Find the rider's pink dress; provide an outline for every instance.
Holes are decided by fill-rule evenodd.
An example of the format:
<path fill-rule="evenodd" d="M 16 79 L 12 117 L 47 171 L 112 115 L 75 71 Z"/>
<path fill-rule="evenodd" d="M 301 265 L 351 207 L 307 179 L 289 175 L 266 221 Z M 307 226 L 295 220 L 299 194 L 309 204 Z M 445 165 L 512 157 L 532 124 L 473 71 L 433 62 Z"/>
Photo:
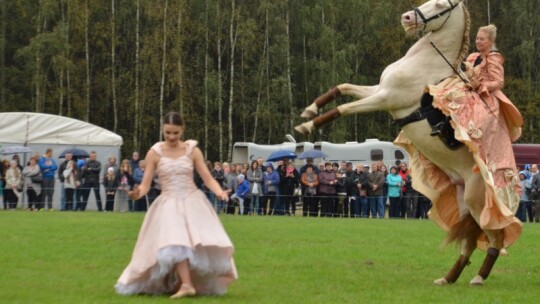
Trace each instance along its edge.
<path fill-rule="evenodd" d="M 193 161 L 190 154 L 198 142 L 187 140 L 186 155 L 176 159 L 162 156 L 161 142 L 156 144 L 151 148 L 161 157 L 156 169 L 162 190 L 161 194 L 152 204 L 145 217 L 129 264 L 120 277 L 115 287 L 118 294 L 153 294 L 174 293 L 179 279 L 174 270 L 175 264 L 185 259 L 189 260 L 192 280 L 198 294 L 225 294 L 228 285 L 237 278 L 236 268 L 232 257 L 234 248 L 219 219 L 206 197 L 196 186 L 193 180 Z"/>
<path fill-rule="evenodd" d="M 514 215 L 519 203 L 521 189 L 511 143 L 521 136 L 522 117 L 517 109 L 501 90 L 504 85 L 503 57 L 498 53 L 493 52 L 479 62 L 479 53 L 470 54 L 466 60 L 469 69 L 468 73 L 470 77 L 479 77 L 481 84 L 476 91 L 469 90 L 458 77 L 450 78 L 437 85 L 429 86 L 429 93 L 434 96 L 433 105 L 452 118 L 452 125 L 455 131 L 455 137 L 466 145 L 473 155 L 476 165 L 473 170 L 482 176 L 486 186 L 485 205 L 480 217 L 480 226 L 484 229 L 504 229 L 504 246 L 509 247 L 520 236 L 522 225 Z M 459 220 L 459 210 L 456 201 L 455 186 L 445 173 L 425 159 L 420 153 L 416 153 L 415 168 L 413 168 L 413 180 L 429 180 L 432 189 L 423 189 L 426 195 L 432 197 L 433 207 L 430 212 L 430 218 L 446 230 Z M 406 147 L 414 154 L 414 148 L 408 139 L 400 135 L 395 143 Z M 478 242 L 479 247 L 484 249 L 489 245 L 486 236 L 482 235 Z"/>

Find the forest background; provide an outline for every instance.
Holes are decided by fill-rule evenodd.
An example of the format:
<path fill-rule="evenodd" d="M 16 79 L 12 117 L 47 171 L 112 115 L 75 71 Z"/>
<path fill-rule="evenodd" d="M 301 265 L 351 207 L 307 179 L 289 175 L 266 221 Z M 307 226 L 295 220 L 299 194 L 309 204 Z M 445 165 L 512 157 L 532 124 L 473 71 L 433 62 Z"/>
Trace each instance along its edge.
<path fill-rule="evenodd" d="M 124 138 L 123 152 L 144 151 L 160 138 L 161 116 L 171 110 L 183 112 L 187 125 L 186 138 L 196 138 L 209 160 L 230 160 L 233 142 L 244 141 L 268 144 L 282 143 L 287 133 L 295 135 L 298 141 L 331 141 L 336 143 L 374 138 L 391 141 L 399 132 L 386 112 L 373 113 L 344 117 L 308 136 L 295 134 L 292 127 L 303 121 L 298 115 L 313 99 L 339 83 L 377 84 L 382 71 L 387 65 L 400 58 L 415 41 L 415 37 L 406 37 L 400 23 L 401 14 L 424 1 L 404 0 L 8 0 L 0 0 L 0 112 L 23 111 L 49 113 L 83 120 L 116 132 Z M 534 143 L 539 141 L 538 128 L 540 113 L 540 71 L 539 30 L 540 0 L 465 0 L 472 19 L 470 51 L 474 51 L 474 37 L 479 26 L 494 23 L 498 28 L 497 46 L 505 57 L 506 83 L 504 91 L 521 111 L 526 121 L 521 142 Z M 336 102 L 343 103 L 353 100 L 342 97 Z"/>

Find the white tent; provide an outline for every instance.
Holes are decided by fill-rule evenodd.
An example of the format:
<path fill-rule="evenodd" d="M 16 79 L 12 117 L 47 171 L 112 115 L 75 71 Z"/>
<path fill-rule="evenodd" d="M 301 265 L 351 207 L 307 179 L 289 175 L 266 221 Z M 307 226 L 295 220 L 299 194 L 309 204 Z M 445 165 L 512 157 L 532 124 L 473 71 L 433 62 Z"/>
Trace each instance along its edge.
<path fill-rule="evenodd" d="M 40 113 L 18 112 L 5 112 L 0 114 L 0 143 L 2 147 L 17 146 L 26 146 L 30 148 L 35 152 L 44 153 L 47 148 L 53 148 L 53 156 L 57 161 L 59 166 L 64 160 L 57 157 L 65 150 L 72 148 L 78 148 L 88 151 L 96 151 L 98 159 L 104 166 L 110 156 L 115 156 L 119 159 L 121 146 L 123 143 L 122 137 L 110 131 L 92 124 L 78 120 L 61 116 Z M 53 204 L 53 208 L 59 209 L 60 205 L 60 183 L 56 180 Z M 91 194 L 87 209 L 96 209 L 95 201 L 92 200 L 94 194 Z M 103 205 L 105 197 L 104 191 L 102 188 L 102 199 Z M 9 156 L 4 156 L 0 155 L 1 159 Z"/>

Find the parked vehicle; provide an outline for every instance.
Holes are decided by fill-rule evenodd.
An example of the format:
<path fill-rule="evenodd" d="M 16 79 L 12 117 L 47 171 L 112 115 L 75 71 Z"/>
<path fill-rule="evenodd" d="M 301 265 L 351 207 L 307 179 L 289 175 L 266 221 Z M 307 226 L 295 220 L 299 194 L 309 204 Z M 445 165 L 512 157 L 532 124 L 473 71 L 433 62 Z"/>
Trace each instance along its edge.
<path fill-rule="evenodd" d="M 368 139 L 360 143 L 356 142 L 334 143 L 324 141 L 315 143 L 305 142 L 298 143 L 294 142 L 285 142 L 281 144 L 269 145 L 264 145 L 247 142 L 238 142 L 233 145 L 232 163 L 248 163 L 260 157 L 264 160 L 273 152 L 279 150 L 290 150 L 298 155 L 305 151 L 314 149 L 324 152 L 327 156 L 323 160 L 334 162 L 349 161 L 355 163 L 360 162 L 365 163 L 369 163 L 377 161 L 383 161 L 388 167 L 404 161 L 409 162 L 409 156 L 407 152 L 400 147 L 396 146 L 391 142 L 381 141 L 377 139 Z M 296 166 L 302 166 L 305 161 L 298 159 L 294 160 Z"/>

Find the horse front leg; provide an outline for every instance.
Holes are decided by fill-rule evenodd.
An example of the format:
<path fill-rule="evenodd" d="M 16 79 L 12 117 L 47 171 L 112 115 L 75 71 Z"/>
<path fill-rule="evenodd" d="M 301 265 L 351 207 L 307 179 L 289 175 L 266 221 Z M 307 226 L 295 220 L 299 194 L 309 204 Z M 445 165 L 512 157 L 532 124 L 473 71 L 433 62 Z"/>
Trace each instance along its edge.
<path fill-rule="evenodd" d="M 342 95 L 350 95 L 354 96 L 359 99 L 363 99 L 372 95 L 376 93 L 378 86 L 361 86 L 344 83 L 332 88 L 322 95 L 318 97 L 302 112 L 301 117 L 311 119 L 317 116 L 319 109 L 323 108 L 327 104 Z"/>
<path fill-rule="evenodd" d="M 504 232 L 501 230 L 484 230 L 490 241 L 490 246 L 487 250 L 487 254 L 479 271 L 475 276 L 469 283 L 473 286 L 481 286 L 488 277 L 498 257 L 503 246 Z"/>
<path fill-rule="evenodd" d="M 381 94 L 375 94 L 363 99 L 341 105 L 307 122 L 295 127 L 295 130 L 303 134 L 310 134 L 314 129 L 319 128 L 328 123 L 343 115 L 348 115 L 363 112 L 369 112 L 381 110 L 385 110 L 385 97 Z"/>

